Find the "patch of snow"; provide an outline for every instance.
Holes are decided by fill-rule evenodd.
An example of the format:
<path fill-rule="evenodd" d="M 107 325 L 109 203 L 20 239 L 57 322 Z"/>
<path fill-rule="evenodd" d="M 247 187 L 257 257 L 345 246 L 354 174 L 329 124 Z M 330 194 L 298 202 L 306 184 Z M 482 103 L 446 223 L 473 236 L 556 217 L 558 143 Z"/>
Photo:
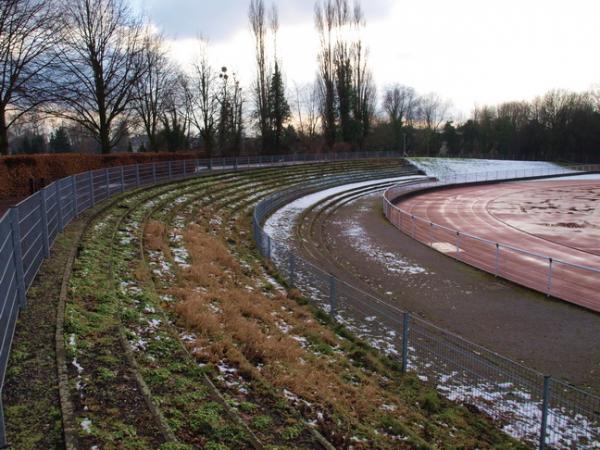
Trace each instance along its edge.
<path fill-rule="evenodd" d="M 519 177 L 531 171 L 542 171 L 546 170 L 553 171 L 569 170 L 552 162 L 536 161 L 495 160 L 489 159 L 461 158 L 442 158 L 416 157 L 408 159 L 411 163 L 430 176 L 443 177 L 451 176 L 470 173 L 481 173 L 488 172 L 502 174 L 508 176 L 511 172 L 515 174 L 515 177 Z"/>
<path fill-rule="evenodd" d="M 276 322 L 277 327 L 279 328 L 281 332 L 285 334 L 289 334 L 291 328 L 289 324 L 288 324 L 282 320 L 280 320 Z"/>
<path fill-rule="evenodd" d="M 152 319 L 148 321 L 147 331 L 152 332 L 156 330 L 159 326 L 161 324 L 161 320 L 159 319 Z"/>
<path fill-rule="evenodd" d="M 303 336 L 291 335 L 290 337 L 296 341 L 299 342 L 300 346 L 304 348 L 307 348 L 309 344 L 308 340 L 304 337 Z"/>
<path fill-rule="evenodd" d="M 272 214 L 265 223 L 263 228 L 266 233 L 274 239 L 284 240 L 289 238 L 293 233 L 293 229 L 296 218 L 306 209 L 318 203 L 328 197 L 337 194 L 353 189 L 378 184 L 385 182 L 402 181 L 421 178 L 413 176 L 405 176 L 401 177 L 388 178 L 347 184 L 316 192 L 300 198 L 284 206 Z"/>
<path fill-rule="evenodd" d="M 75 358 L 72 360 L 72 364 L 76 369 L 79 374 L 80 374 L 83 372 L 84 368 L 78 363 L 77 358 Z"/>
<path fill-rule="evenodd" d="M 92 421 L 88 418 L 84 418 L 81 422 L 81 428 L 87 433 L 91 433 L 91 431 Z"/>
<path fill-rule="evenodd" d="M 376 244 L 372 240 L 366 230 L 363 229 L 361 225 L 355 222 L 344 222 L 346 223 L 334 222 L 343 227 L 343 235 L 350 238 L 350 245 L 359 252 L 364 254 L 372 260 L 384 266 L 391 273 L 407 275 L 430 274 L 426 269 L 415 263 L 410 262 L 396 254 L 382 249 Z"/>

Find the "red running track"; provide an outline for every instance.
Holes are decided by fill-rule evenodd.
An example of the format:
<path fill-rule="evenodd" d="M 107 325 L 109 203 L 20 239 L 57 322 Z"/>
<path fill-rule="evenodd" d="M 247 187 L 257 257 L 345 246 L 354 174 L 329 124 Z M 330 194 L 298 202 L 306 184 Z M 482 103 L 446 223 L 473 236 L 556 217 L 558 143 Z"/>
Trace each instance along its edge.
<path fill-rule="evenodd" d="M 410 214 L 401 214 L 397 209 L 391 212 L 389 219 L 399 228 L 415 238 L 450 256 L 489 272 L 539 291 L 598 312 L 600 307 L 600 180 L 550 180 L 531 182 L 514 182 L 452 188 L 428 192 L 401 200 L 396 206 Z M 463 232 L 492 242 L 487 242 L 467 236 Z M 595 272 L 578 266 L 586 266 L 599 271 Z M 411 215 L 425 219 L 412 221 Z M 530 253 L 525 253 L 515 249 L 521 249 Z M 449 228 L 444 229 L 434 224 Z"/>

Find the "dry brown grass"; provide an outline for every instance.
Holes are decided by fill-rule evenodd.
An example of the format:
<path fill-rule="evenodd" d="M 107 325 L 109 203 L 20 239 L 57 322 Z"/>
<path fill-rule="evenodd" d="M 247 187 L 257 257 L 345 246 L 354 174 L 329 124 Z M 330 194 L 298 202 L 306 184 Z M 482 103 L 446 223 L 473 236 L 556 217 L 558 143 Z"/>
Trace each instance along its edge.
<path fill-rule="evenodd" d="M 168 252 L 168 245 L 166 240 L 167 234 L 167 228 L 165 224 L 156 220 L 152 220 L 147 223 L 145 230 L 145 244 L 146 248 L 156 251 Z"/>
<path fill-rule="evenodd" d="M 338 352 L 327 355 L 318 354 L 306 347 L 307 339 L 324 343 L 334 347 L 341 344 L 338 337 L 328 328 L 318 323 L 309 309 L 280 294 L 271 299 L 256 287 L 262 283 L 244 276 L 238 263 L 225 244 L 198 225 L 190 225 L 183 234 L 191 261 L 191 267 L 183 272 L 178 285 L 169 291 L 179 299 L 172 307 L 179 318 L 179 325 L 195 333 L 198 339 L 189 343 L 190 350 L 199 360 L 216 364 L 224 360 L 239 369 L 241 375 L 249 379 L 265 381 L 274 386 L 287 389 L 324 411 L 335 412 L 355 421 L 373 414 L 383 404 L 395 404 L 400 409 L 401 403 L 379 386 L 379 377 L 367 374 L 352 365 L 344 355 Z M 168 236 L 165 229 L 157 225 L 148 228 L 155 238 Z M 255 286 L 251 291 L 243 286 Z M 153 242 L 155 248 L 161 247 L 157 242 Z"/>
<path fill-rule="evenodd" d="M 233 258 L 225 244 L 205 233 L 199 225 L 195 224 L 190 224 L 183 234 L 186 245 L 191 258 L 191 264 L 188 270 L 183 274 L 186 281 L 196 283 L 201 286 L 210 287 L 232 281 L 236 284 L 241 272 L 240 264 Z"/>

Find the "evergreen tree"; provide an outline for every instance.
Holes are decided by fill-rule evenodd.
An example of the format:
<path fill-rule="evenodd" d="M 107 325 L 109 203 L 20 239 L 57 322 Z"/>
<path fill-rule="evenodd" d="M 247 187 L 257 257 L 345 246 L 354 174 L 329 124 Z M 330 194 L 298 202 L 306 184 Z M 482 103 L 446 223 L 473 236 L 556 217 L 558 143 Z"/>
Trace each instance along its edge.
<path fill-rule="evenodd" d="M 271 83 L 269 93 L 269 115 L 273 138 L 274 149 L 276 152 L 280 150 L 282 139 L 284 132 L 284 126 L 289 119 L 291 114 L 289 105 L 286 98 L 283 80 L 281 71 L 277 62 L 275 62 L 274 72 L 271 78 Z"/>
<path fill-rule="evenodd" d="M 49 142 L 49 148 L 50 152 L 55 153 L 70 152 L 72 149 L 71 143 L 67 132 L 65 127 L 61 126 L 53 131 L 51 134 Z"/>

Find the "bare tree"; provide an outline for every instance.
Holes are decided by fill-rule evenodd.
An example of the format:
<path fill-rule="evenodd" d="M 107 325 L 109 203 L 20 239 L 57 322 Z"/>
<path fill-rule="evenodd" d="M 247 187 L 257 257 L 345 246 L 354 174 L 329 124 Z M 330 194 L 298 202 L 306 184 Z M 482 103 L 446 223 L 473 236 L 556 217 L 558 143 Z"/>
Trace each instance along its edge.
<path fill-rule="evenodd" d="M 150 151 L 159 151 L 159 128 L 164 110 L 171 94 L 172 87 L 176 81 L 176 72 L 167 56 L 162 37 L 148 32 L 143 39 L 141 57 L 141 62 L 145 67 L 142 75 L 134 85 L 133 107 L 144 128 L 148 141 Z"/>
<path fill-rule="evenodd" d="M 526 125 L 530 118 L 531 114 L 531 105 L 527 102 L 522 101 L 518 102 L 506 102 L 497 106 L 497 114 L 498 118 L 506 118 L 514 129 L 520 128 Z"/>
<path fill-rule="evenodd" d="M 404 124 L 411 125 L 411 120 L 414 120 L 414 114 L 417 96 L 415 90 L 411 87 L 396 84 L 386 88 L 383 98 L 383 109 L 387 117 L 390 124 L 398 124 L 401 128 Z"/>
<path fill-rule="evenodd" d="M 420 98 L 419 107 L 419 116 L 425 128 L 435 133 L 443 122 L 448 118 L 448 113 L 450 105 L 447 101 L 445 101 L 438 95 L 434 93 L 430 93 Z"/>
<path fill-rule="evenodd" d="M 145 69 L 142 59 L 143 27 L 140 21 L 133 17 L 124 0 L 67 0 L 64 5 L 62 42 L 58 52 L 61 69 L 59 84 L 56 88 L 58 100 L 53 113 L 77 122 L 87 129 L 100 144 L 103 153 L 109 153 L 120 138 L 119 128 L 114 126 L 131 112 L 132 101 L 135 97 L 135 86 L 139 81 Z"/>
<path fill-rule="evenodd" d="M 334 34 L 336 26 L 335 17 L 335 5 L 334 0 L 324 0 L 323 3 L 317 3 L 315 6 L 315 25 L 319 35 L 320 43 L 320 48 L 318 56 L 318 77 L 320 100 L 320 111 L 322 118 L 322 125 L 325 141 L 328 147 L 332 148 L 335 142 L 336 136 L 336 122 L 337 118 L 336 109 L 335 78 L 335 39 Z"/>
<path fill-rule="evenodd" d="M 368 52 L 361 37 L 361 33 L 366 24 L 359 1 L 343 0 L 324 0 L 315 6 L 315 24 L 320 37 L 319 68 L 319 77 L 321 92 L 323 126 L 327 144 L 331 147 L 335 141 L 337 133 L 336 128 L 339 124 L 341 139 L 345 142 L 362 146 L 365 138 L 370 130 L 374 114 L 375 98 L 375 89 L 371 73 L 368 67 Z"/>
<path fill-rule="evenodd" d="M 431 144 L 434 136 L 437 132 L 440 126 L 448 117 L 449 103 L 446 101 L 442 100 L 440 96 L 434 93 L 430 93 L 420 98 L 419 105 L 419 118 L 425 129 L 425 138 L 427 155 L 431 153 Z"/>
<path fill-rule="evenodd" d="M 361 31 L 365 24 L 364 17 L 359 3 L 354 5 L 353 20 L 352 24 L 355 29 L 356 38 L 352 44 L 352 67 L 353 71 L 352 84 L 352 97 L 354 101 L 352 109 L 354 121 L 357 125 L 357 134 L 356 138 L 360 148 L 362 148 L 365 140 L 371 129 L 373 118 L 375 113 L 376 95 L 376 89 L 373 81 L 372 74 L 368 66 L 368 52 L 361 38 Z"/>
<path fill-rule="evenodd" d="M 266 150 L 268 143 L 270 126 L 269 125 L 269 112 L 268 95 L 270 80 L 267 64 L 266 45 L 268 26 L 266 19 L 264 0 L 251 0 L 249 11 L 249 20 L 251 28 L 255 41 L 256 63 L 256 78 L 254 83 L 253 92 L 255 107 L 255 113 L 261 138 L 261 144 L 263 152 Z"/>
<path fill-rule="evenodd" d="M 220 81 L 220 87 L 218 97 L 219 106 L 218 135 L 218 141 L 220 150 L 223 154 L 230 153 L 237 155 L 240 153 L 243 135 L 243 106 L 244 102 L 243 93 L 238 79 L 235 74 L 229 75 L 227 67 L 223 67 L 219 75 Z"/>
<path fill-rule="evenodd" d="M 192 119 L 193 102 L 191 91 L 191 83 L 189 77 L 179 71 L 174 78 L 172 83 L 166 94 L 165 103 L 161 113 L 162 133 L 169 151 L 175 151 L 185 149 L 189 147 Z"/>
<path fill-rule="evenodd" d="M 193 103 L 192 118 L 194 125 L 198 130 L 203 141 L 208 157 L 212 157 L 216 141 L 216 124 L 219 105 L 217 97 L 216 82 L 216 74 L 208 59 L 207 41 L 200 41 L 200 55 L 193 65 L 193 73 L 191 77 L 192 99 Z"/>
<path fill-rule="evenodd" d="M 53 61 L 48 51 L 56 42 L 56 11 L 52 2 L 41 0 L 0 0 L 0 154 L 9 154 L 8 130 L 13 124 L 46 100 L 48 90 L 44 88 L 43 74 Z"/>
<path fill-rule="evenodd" d="M 353 27 L 354 23 L 348 0 L 335 0 L 334 14 L 336 31 L 334 52 L 335 80 L 338 113 L 341 137 L 344 142 L 354 142 L 356 135 L 356 123 L 352 115 L 353 102 L 354 98 L 353 85 L 353 43 L 350 36 L 353 31 Z"/>
<path fill-rule="evenodd" d="M 319 96 L 318 91 L 319 87 L 317 83 L 301 86 L 295 85 L 294 113 L 295 115 L 294 120 L 297 125 L 300 139 L 307 150 L 311 150 L 316 139 L 319 125 Z"/>

